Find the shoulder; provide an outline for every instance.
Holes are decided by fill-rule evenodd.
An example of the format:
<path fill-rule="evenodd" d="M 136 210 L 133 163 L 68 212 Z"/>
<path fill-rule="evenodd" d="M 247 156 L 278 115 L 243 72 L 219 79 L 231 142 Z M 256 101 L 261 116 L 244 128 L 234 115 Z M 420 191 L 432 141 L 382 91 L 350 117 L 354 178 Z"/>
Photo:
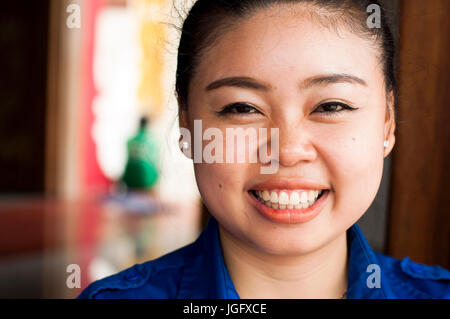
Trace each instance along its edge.
<path fill-rule="evenodd" d="M 414 262 L 408 257 L 399 260 L 382 254 L 376 253 L 377 258 L 380 263 L 380 269 L 387 281 L 388 287 L 393 294 L 393 298 L 418 299 L 450 299 L 450 271 L 436 265 L 427 265 Z"/>
<path fill-rule="evenodd" d="M 178 287 L 184 265 L 191 260 L 193 243 L 156 259 L 141 264 L 137 264 L 120 272 L 92 283 L 86 288 L 82 292 L 77 299 L 137 299 L 144 298 L 148 299 L 153 298 L 163 299 L 172 298 L 176 298 Z"/>

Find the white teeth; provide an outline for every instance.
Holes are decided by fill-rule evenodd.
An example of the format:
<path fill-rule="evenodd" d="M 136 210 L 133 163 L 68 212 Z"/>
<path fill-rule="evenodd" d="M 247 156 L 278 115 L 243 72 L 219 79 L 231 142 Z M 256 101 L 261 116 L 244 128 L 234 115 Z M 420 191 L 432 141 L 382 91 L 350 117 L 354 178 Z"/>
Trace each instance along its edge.
<path fill-rule="evenodd" d="M 313 202 L 314 202 L 316 195 L 316 191 L 309 191 L 308 194 L 308 202 L 312 203 Z"/>
<path fill-rule="evenodd" d="M 254 192 L 262 203 L 269 207 L 276 209 L 304 209 L 309 207 L 313 205 L 322 191 L 320 190 L 298 191 L 290 191 L 290 195 L 288 191 L 277 191 L 259 190 L 255 190 Z"/>
<path fill-rule="evenodd" d="M 271 196 L 270 200 L 273 204 L 274 203 L 278 204 L 278 194 L 275 192 L 271 192 L 270 196 Z"/>
<path fill-rule="evenodd" d="M 308 201 L 308 197 L 307 192 L 302 192 L 300 198 L 300 202 L 302 203 L 306 203 Z"/>
<path fill-rule="evenodd" d="M 284 205 L 284 206 L 288 204 L 289 204 L 289 195 L 285 192 L 281 192 L 279 197 L 278 200 L 278 201 L 280 205 Z"/>
<path fill-rule="evenodd" d="M 300 196 L 299 196 L 298 192 L 295 192 L 295 191 L 291 193 L 290 199 L 289 203 L 292 205 L 296 205 L 298 204 L 300 200 Z"/>

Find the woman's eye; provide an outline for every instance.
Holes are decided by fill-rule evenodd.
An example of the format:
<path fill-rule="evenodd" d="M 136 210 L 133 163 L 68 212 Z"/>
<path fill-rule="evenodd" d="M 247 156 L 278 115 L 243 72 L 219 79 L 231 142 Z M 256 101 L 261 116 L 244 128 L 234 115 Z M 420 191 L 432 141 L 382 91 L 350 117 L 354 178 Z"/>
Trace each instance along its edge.
<path fill-rule="evenodd" d="M 240 114 L 244 114 L 259 113 L 259 112 L 256 108 L 249 104 L 245 103 L 234 103 L 224 107 L 221 111 L 217 112 L 221 115 L 238 113 Z"/>
<path fill-rule="evenodd" d="M 342 111 L 346 110 L 350 111 L 357 110 L 357 108 L 350 107 L 350 106 L 344 103 L 338 102 L 328 102 L 318 106 L 314 111 L 315 112 L 320 113 L 324 113 L 329 114 L 342 112 Z"/>

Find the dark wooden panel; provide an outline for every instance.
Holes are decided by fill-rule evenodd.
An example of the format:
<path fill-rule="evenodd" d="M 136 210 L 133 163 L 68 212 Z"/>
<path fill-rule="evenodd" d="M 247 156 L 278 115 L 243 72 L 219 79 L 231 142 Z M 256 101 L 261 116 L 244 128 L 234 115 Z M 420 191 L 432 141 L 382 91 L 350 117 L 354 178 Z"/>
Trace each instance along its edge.
<path fill-rule="evenodd" d="M 47 45 L 48 37 L 48 0 L 24 2 L 20 1 L 3 1 L 0 13 L 0 68 L 1 72 L 0 99 L 0 192 L 4 193 L 25 192 L 42 192 L 44 188 L 45 130 L 46 96 Z"/>
<path fill-rule="evenodd" d="M 397 140 L 394 150 L 393 158 L 388 253 L 398 258 L 409 256 L 415 261 L 431 264 L 439 264 L 450 269 L 450 167 L 450 92 L 450 21 L 448 17 L 450 10 L 450 0 L 402 0 L 400 28 L 399 80 L 399 115 L 396 134 Z"/>

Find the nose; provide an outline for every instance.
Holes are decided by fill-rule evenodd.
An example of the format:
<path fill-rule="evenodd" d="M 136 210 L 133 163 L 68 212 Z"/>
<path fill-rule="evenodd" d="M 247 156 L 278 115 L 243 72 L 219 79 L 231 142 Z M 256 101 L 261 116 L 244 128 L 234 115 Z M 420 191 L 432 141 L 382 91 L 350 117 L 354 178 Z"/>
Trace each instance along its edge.
<path fill-rule="evenodd" d="M 317 153 L 316 149 L 312 143 L 305 129 L 300 127 L 286 127 L 284 128 L 280 128 L 279 157 L 279 162 L 281 166 L 287 167 L 291 167 L 296 165 L 302 162 L 310 162 L 314 161 L 317 157 Z"/>

